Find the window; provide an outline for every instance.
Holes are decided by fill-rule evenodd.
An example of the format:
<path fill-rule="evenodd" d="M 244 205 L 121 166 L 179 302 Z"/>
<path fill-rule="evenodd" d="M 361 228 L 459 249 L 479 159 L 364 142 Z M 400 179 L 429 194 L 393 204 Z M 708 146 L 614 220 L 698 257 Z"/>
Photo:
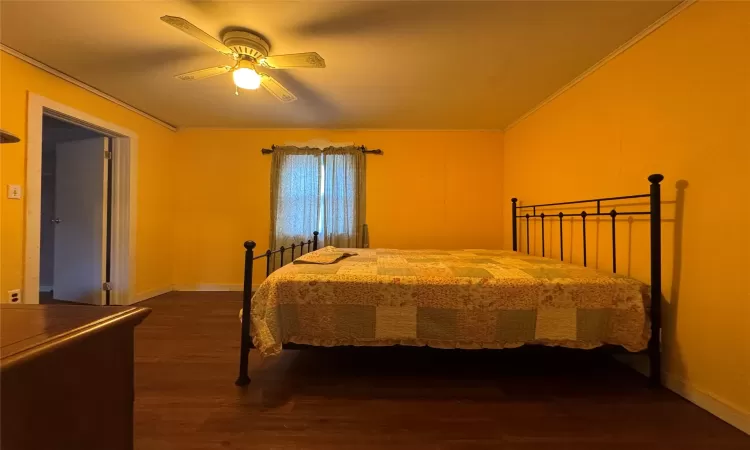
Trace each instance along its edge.
<path fill-rule="evenodd" d="M 364 154 L 354 147 L 319 150 L 290 147 L 275 150 L 272 179 L 272 227 L 272 244 L 275 248 L 305 241 L 311 238 L 313 231 L 319 231 L 322 243 L 339 247 L 355 247 L 363 245 L 364 209 Z"/>

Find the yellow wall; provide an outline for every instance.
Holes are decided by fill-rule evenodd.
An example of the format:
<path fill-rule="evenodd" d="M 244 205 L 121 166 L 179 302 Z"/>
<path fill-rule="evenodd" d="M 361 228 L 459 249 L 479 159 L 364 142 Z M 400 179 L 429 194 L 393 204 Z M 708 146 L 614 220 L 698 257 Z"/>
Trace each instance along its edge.
<path fill-rule="evenodd" d="M 501 178 L 502 168 L 502 133 L 491 132 L 277 130 L 215 130 L 189 129 L 178 132 L 177 185 L 175 236 L 175 283 L 178 288 L 193 288 L 200 285 L 239 285 L 242 281 L 242 242 L 249 239 L 257 240 L 259 250 L 267 250 L 270 218 L 270 156 L 261 155 L 260 149 L 275 144 L 323 139 L 335 142 L 353 142 L 384 150 L 384 156 L 367 156 L 367 217 L 371 247 L 426 248 L 497 248 L 501 246 L 503 205 Z M 254 283 L 262 281 L 265 267 L 257 267 Z"/>
<path fill-rule="evenodd" d="M 171 284 L 172 268 L 171 230 L 172 216 L 172 168 L 175 133 L 133 112 L 30 65 L 4 52 L 0 52 L 0 127 L 19 136 L 23 142 L 0 147 L 0 166 L 3 194 L 0 200 L 0 294 L 5 296 L 7 290 L 22 288 L 24 256 L 24 201 L 6 199 L 5 188 L 6 184 L 21 184 L 25 188 L 26 129 L 28 92 L 33 92 L 136 132 L 139 136 L 138 175 L 138 199 L 136 242 L 136 294 L 167 287 Z"/>
<path fill-rule="evenodd" d="M 527 202 L 548 201 L 648 192 L 647 174 L 658 172 L 665 175 L 664 268 L 666 370 L 674 377 L 746 414 L 750 412 L 750 295 L 748 289 L 750 242 L 750 184 L 750 15 L 750 2 L 702 2 L 688 8 L 658 30 L 508 131 L 505 137 L 504 193 Z M 631 274 L 648 280 L 648 231 L 644 222 L 633 223 Z M 589 242 L 590 258 L 599 247 L 601 268 L 609 269 L 609 222 L 604 223 L 598 247 L 594 236 Z M 686 181 L 682 221 L 675 205 L 678 179 Z M 628 247 L 628 224 L 621 226 L 621 250 Z M 628 255 L 620 255 L 621 270 L 627 271 Z M 506 246 L 510 246 L 510 230 L 506 227 Z M 580 251 L 571 256 L 580 262 Z"/>

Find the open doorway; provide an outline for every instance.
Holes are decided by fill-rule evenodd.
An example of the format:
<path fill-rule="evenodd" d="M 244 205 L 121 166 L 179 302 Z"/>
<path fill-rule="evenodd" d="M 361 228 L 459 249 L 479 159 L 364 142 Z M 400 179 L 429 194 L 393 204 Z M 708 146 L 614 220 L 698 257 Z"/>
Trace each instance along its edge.
<path fill-rule="evenodd" d="M 109 305 L 111 213 L 112 175 L 111 138 L 101 133 L 45 114 L 42 124 L 42 167 L 40 233 L 39 298 L 40 303 L 66 302 L 99 305 Z"/>
<path fill-rule="evenodd" d="M 135 234 L 136 227 L 138 135 L 131 130 L 31 92 L 28 98 L 25 219 L 25 263 L 23 269 L 23 303 L 35 304 L 40 302 L 40 288 L 53 291 L 51 296 L 45 292 L 45 299 L 53 297 L 66 301 L 102 305 L 128 305 L 134 302 L 134 279 L 136 255 Z M 77 127 L 76 135 L 70 136 L 55 144 L 54 175 L 56 189 L 53 210 L 48 205 L 44 220 L 42 216 L 42 197 L 43 171 L 49 179 L 53 172 L 51 166 L 43 164 L 43 138 L 45 122 L 68 128 L 72 126 Z M 57 267 L 77 269 L 89 276 L 86 294 L 64 295 L 60 284 L 73 276 L 58 276 L 53 272 L 51 279 L 40 282 L 43 272 L 41 259 L 50 257 L 52 253 L 53 271 Z M 88 206 L 96 205 L 88 210 L 86 227 L 66 227 L 72 235 L 61 235 L 61 229 L 75 220 L 65 217 L 84 205 L 84 196 Z M 82 192 L 66 207 L 57 184 L 66 179 Z M 84 158 L 90 165 L 84 170 L 72 163 L 76 152 L 70 148 L 79 148 L 83 142 L 88 142 L 90 159 Z M 54 223 L 53 245 L 46 245 L 42 252 L 42 224 L 46 227 Z M 78 261 L 88 260 L 87 270 L 76 264 L 54 264 L 67 253 L 75 255 Z M 60 252 L 58 243 L 70 247 Z M 49 187 L 53 185 L 49 180 L 44 180 Z M 49 222 L 60 218 L 60 223 Z M 86 239 L 94 234 L 95 239 Z M 75 240 L 82 239 L 85 245 Z"/>

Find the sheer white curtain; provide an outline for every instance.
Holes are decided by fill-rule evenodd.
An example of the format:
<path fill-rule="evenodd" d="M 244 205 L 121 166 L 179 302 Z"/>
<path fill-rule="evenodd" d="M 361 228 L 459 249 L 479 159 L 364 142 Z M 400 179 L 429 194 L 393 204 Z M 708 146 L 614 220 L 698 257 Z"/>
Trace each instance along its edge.
<path fill-rule="evenodd" d="M 272 159 L 271 184 L 271 225 L 270 248 L 274 250 L 281 246 L 290 247 L 292 243 L 296 244 L 307 241 L 312 238 L 313 231 L 318 231 L 321 210 L 320 203 L 322 176 L 321 168 L 322 154 L 319 149 L 288 147 L 275 147 Z M 279 257 L 277 256 L 275 265 L 278 266 Z M 285 260 L 290 261 L 288 256 Z"/>
<path fill-rule="evenodd" d="M 364 229 L 365 213 L 365 171 L 366 159 L 360 148 L 351 146 L 340 148 L 326 148 L 323 154 L 323 172 L 324 176 L 322 230 L 324 244 L 342 248 L 360 248 L 366 246 Z"/>

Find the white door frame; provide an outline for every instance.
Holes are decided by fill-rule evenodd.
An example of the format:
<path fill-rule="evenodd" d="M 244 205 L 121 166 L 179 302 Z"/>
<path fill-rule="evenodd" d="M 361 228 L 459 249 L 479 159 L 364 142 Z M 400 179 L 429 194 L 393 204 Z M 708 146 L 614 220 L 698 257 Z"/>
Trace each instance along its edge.
<path fill-rule="evenodd" d="M 39 302 L 40 238 L 41 214 L 42 134 L 43 115 L 48 115 L 101 133 L 111 138 L 113 151 L 112 190 L 111 251 L 111 271 L 110 276 L 112 288 L 110 300 L 111 305 L 130 305 L 134 299 L 136 205 L 138 136 L 130 130 L 33 93 L 29 91 L 28 102 L 27 133 L 25 227 L 24 303 L 35 304 Z"/>

